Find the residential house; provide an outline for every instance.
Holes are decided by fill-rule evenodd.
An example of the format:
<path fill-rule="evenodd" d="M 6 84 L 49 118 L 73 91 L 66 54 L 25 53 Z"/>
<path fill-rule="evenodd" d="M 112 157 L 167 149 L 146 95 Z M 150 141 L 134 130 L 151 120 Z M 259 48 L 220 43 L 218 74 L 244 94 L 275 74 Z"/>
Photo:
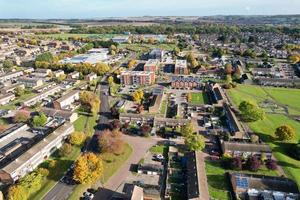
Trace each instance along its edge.
<path fill-rule="evenodd" d="M 0 82 L 3 83 L 7 81 L 15 79 L 21 76 L 23 76 L 24 72 L 22 71 L 13 71 L 15 72 L 10 72 L 5 74 L 1 74 L 0 77 Z"/>
<path fill-rule="evenodd" d="M 67 108 L 76 101 L 80 100 L 79 99 L 79 97 L 80 91 L 78 90 L 73 90 L 69 92 L 53 102 L 53 105 L 55 109 L 63 109 Z"/>
<path fill-rule="evenodd" d="M 0 181 L 3 183 L 12 183 L 34 170 L 38 165 L 48 158 L 56 150 L 61 147 L 63 141 L 74 131 L 74 126 L 70 123 L 65 123 L 59 127 L 36 144 L 20 155 L 17 159 L 13 160 L 0 170 Z"/>
<path fill-rule="evenodd" d="M 51 75 L 52 74 L 52 70 L 50 69 L 36 69 L 34 73 L 31 73 L 36 77 L 47 77 Z"/>
<path fill-rule="evenodd" d="M 92 81 L 97 79 L 97 74 L 93 73 L 91 73 L 87 75 L 86 74 L 85 79 L 87 81 Z"/>
<path fill-rule="evenodd" d="M 45 91 L 39 93 L 28 99 L 24 101 L 23 101 L 22 105 L 25 106 L 30 106 L 35 105 L 35 104 L 44 100 L 50 96 L 61 91 L 61 86 L 59 85 L 55 85 L 57 86 L 54 86 L 50 88 L 49 88 Z"/>
<path fill-rule="evenodd" d="M 0 95 L 0 105 L 4 105 L 9 103 L 11 101 L 15 99 L 15 94 L 10 93 L 6 93 L 8 94 Z"/>
<path fill-rule="evenodd" d="M 245 133 L 242 127 L 235 114 L 227 103 L 224 103 L 223 106 L 225 113 L 227 125 L 229 130 L 231 134 L 231 138 L 241 139 L 245 138 Z"/>
<path fill-rule="evenodd" d="M 267 159 L 271 159 L 272 157 L 272 152 L 268 144 L 254 143 L 233 142 L 231 142 L 223 141 L 221 144 L 221 147 L 224 154 L 227 154 L 232 156 L 233 157 L 241 156 L 245 157 L 252 156 L 257 156 L 259 159 L 261 156 L 261 154 L 265 154 L 265 155 Z"/>
<path fill-rule="evenodd" d="M 57 78 L 63 75 L 64 75 L 64 71 L 62 70 L 56 70 L 58 71 L 53 71 L 52 73 L 55 78 Z"/>
<path fill-rule="evenodd" d="M 283 177 L 266 176 L 262 175 L 253 174 L 229 173 L 230 182 L 234 193 L 235 193 L 236 199 L 246 200 L 250 199 L 251 200 L 297 200 L 300 198 L 299 190 L 297 184 L 293 180 Z"/>
<path fill-rule="evenodd" d="M 204 159 L 200 152 L 194 151 L 186 153 L 185 157 L 187 158 L 186 166 L 187 172 L 186 170 L 187 184 L 186 182 L 187 190 L 187 199 L 190 200 L 205 200 L 209 199 L 209 194 L 208 190 L 207 179 L 205 171 L 205 166 Z"/>
<path fill-rule="evenodd" d="M 78 118 L 78 114 L 75 112 L 70 111 L 66 110 L 59 110 L 51 108 L 46 107 L 42 107 L 41 110 L 41 112 L 45 113 L 46 116 L 54 118 L 62 118 L 71 123 L 75 122 Z"/>
<path fill-rule="evenodd" d="M 208 82 L 205 87 L 206 87 L 206 91 L 208 95 L 209 96 L 212 103 L 217 106 L 222 107 L 225 102 L 227 102 L 227 99 L 225 94 L 223 90 L 219 84 L 218 83 Z"/>
<path fill-rule="evenodd" d="M 17 82 L 25 85 L 25 87 L 30 88 L 35 88 L 43 85 L 44 83 L 43 79 L 39 78 L 22 77 L 21 77 L 17 80 Z"/>
<path fill-rule="evenodd" d="M 76 71 L 73 72 L 69 74 L 68 73 L 68 78 L 71 79 L 79 79 L 80 75 L 80 73 Z"/>
<path fill-rule="evenodd" d="M 201 88 L 202 84 L 201 79 L 197 76 L 172 76 L 171 79 L 171 86 L 172 88 L 181 89 L 188 89 Z"/>

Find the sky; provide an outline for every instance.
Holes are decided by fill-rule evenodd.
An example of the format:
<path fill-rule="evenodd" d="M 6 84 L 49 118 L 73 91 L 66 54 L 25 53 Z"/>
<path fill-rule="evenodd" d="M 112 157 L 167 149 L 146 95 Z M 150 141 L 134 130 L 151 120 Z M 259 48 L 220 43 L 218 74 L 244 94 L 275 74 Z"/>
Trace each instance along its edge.
<path fill-rule="evenodd" d="M 255 15 L 300 14 L 300 0 L 0 0 L 0 18 L 29 18 L 34 19 L 73 18 L 83 18 L 81 19 L 108 17 L 150 16 L 201 16 L 224 15 Z"/>

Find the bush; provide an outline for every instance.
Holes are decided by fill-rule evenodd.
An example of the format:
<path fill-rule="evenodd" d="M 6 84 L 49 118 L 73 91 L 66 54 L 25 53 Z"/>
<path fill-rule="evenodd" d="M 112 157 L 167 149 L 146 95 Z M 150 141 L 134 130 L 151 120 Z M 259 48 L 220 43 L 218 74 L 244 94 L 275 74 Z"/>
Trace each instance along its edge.
<path fill-rule="evenodd" d="M 242 161 L 241 157 L 234 157 L 231 161 L 231 168 L 234 170 L 242 170 Z"/>
<path fill-rule="evenodd" d="M 256 156 L 250 156 L 247 161 L 247 163 L 246 163 L 249 170 L 252 171 L 256 171 L 260 168 L 261 164 L 260 160 L 258 160 Z"/>
<path fill-rule="evenodd" d="M 270 159 L 266 161 L 266 167 L 271 170 L 276 170 L 278 166 L 277 167 L 277 162 L 274 160 Z"/>
<path fill-rule="evenodd" d="M 84 133 L 82 132 L 74 132 L 70 135 L 69 140 L 69 142 L 74 145 L 80 145 L 85 141 L 86 137 Z"/>
<path fill-rule="evenodd" d="M 61 148 L 59 150 L 59 154 L 61 157 L 66 156 L 72 152 L 72 145 L 68 143 L 64 143 L 66 144 L 63 144 Z"/>
<path fill-rule="evenodd" d="M 278 127 L 275 132 L 275 134 L 279 140 L 286 141 L 291 140 L 295 138 L 296 133 L 294 129 L 294 128 L 289 125 L 283 125 L 279 127 Z"/>

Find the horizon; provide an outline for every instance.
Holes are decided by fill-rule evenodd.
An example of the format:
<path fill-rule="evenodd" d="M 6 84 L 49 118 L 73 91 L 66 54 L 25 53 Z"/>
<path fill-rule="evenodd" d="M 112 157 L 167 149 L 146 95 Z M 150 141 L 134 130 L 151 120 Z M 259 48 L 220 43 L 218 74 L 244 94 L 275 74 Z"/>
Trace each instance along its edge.
<path fill-rule="evenodd" d="M 173 16 L 189 17 L 232 16 L 254 16 L 293 15 L 300 15 L 300 1 L 294 0 L 288 0 L 284 2 L 280 0 L 268 0 L 264 1 L 256 0 L 249 0 L 245 1 L 235 0 L 212 0 L 208 1 L 200 0 L 190 0 L 184 1 L 184 5 L 181 0 L 175 0 L 171 3 L 166 1 L 154 0 L 150 2 L 143 0 L 91 0 L 87 1 L 81 0 L 44 0 L 46 1 L 28 0 L 25 5 L 22 0 L 13 0 L 8 2 L 5 0 L 0 0 L 0 19 L 86 19 L 109 18 L 149 17 L 162 16 L 160 17 Z"/>

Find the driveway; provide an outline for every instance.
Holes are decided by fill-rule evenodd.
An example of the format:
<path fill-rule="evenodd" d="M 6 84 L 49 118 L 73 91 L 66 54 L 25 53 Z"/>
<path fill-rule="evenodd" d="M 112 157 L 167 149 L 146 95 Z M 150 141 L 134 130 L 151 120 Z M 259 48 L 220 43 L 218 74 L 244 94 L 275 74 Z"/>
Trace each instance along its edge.
<path fill-rule="evenodd" d="M 107 200 L 111 198 L 115 191 L 123 185 L 125 180 L 129 176 L 131 172 L 130 171 L 131 164 L 137 164 L 144 156 L 147 152 L 149 148 L 157 143 L 160 139 L 150 138 L 145 138 L 141 137 L 124 135 L 123 137 L 125 141 L 131 145 L 133 149 L 133 151 L 130 157 L 129 158 L 123 165 L 109 180 L 104 186 L 104 189 L 102 189 L 98 192 L 96 194 L 94 199 L 97 200 Z M 101 186 L 101 183 L 98 183 L 99 186 Z"/>

